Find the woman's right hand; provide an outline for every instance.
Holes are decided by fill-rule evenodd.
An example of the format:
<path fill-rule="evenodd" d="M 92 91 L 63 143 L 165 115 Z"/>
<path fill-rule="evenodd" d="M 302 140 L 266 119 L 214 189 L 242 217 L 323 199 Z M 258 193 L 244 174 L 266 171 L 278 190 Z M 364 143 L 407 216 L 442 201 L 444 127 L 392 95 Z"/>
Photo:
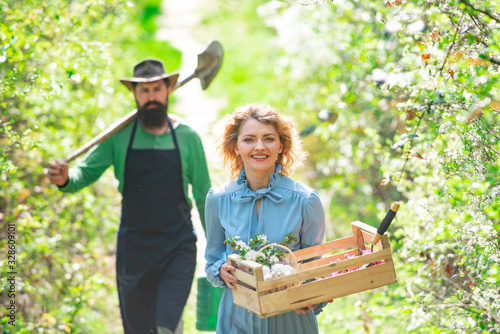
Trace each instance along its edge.
<path fill-rule="evenodd" d="M 225 263 L 221 266 L 219 275 L 221 279 L 225 282 L 228 287 L 232 289 L 236 289 L 236 287 L 235 283 L 238 283 L 238 278 L 231 273 L 236 269 L 232 266 L 228 264 L 230 263 Z"/>

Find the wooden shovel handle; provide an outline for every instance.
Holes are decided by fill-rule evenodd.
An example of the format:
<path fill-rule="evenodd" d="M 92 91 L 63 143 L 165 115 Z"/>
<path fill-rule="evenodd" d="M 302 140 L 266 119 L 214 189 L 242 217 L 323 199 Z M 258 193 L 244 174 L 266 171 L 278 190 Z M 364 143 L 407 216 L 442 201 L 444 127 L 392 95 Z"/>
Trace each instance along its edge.
<path fill-rule="evenodd" d="M 123 128 L 130 123 L 136 118 L 137 114 L 137 108 L 125 116 L 111 124 L 109 127 L 97 136 L 74 152 L 67 157 L 63 160 L 68 163 L 85 153 L 91 148 L 96 145 L 102 142 Z"/>

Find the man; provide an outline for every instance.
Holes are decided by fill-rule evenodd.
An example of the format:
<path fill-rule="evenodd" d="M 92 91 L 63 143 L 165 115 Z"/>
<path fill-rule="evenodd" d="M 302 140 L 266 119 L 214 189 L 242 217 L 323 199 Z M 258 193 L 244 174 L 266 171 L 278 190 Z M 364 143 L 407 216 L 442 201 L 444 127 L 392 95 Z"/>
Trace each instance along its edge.
<path fill-rule="evenodd" d="M 162 61 L 155 59 L 147 59 L 134 66 L 133 78 L 120 80 L 133 92 L 137 105 L 137 119 L 103 142 L 92 149 L 78 166 L 68 169 L 67 163 L 54 161 L 49 164 L 48 178 L 64 192 L 75 192 L 97 180 L 110 165 L 114 165 L 114 173 L 119 182 L 119 190 L 122 194 L 122 214 L 118 236 L 116 269 L 120 306 L 125 334 L 166 333 L 182 333 L 182 313 L 190 291 L 196 264 L 196 236 L 192 225 L 190 213 L 192 203 L 186 193 L 190 184 L 203 227 L 205 229 L 204 210 L 206 195 L 211 185 L 204 153 L 200 138 L 190 127 L 167 115 L 168 98 L 178 78 L 178 73 L 165 74 Z"/>

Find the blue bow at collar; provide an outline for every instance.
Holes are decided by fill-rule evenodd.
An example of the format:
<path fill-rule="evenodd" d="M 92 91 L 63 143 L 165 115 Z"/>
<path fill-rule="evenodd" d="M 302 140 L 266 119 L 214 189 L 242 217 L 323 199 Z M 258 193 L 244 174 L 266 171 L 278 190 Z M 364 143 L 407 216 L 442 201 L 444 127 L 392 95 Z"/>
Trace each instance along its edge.
<path fill-rule="evenodd" d="M 247 194 L 242 195 L 237 199 L 242 203 L 251 201 L 252 200 L 256 201 L 261 199 L 265 197 L 276 203 L 281 203 L 283 200 L 283 196 L 278 193 L 271 190 L 265 189 L 261 189 L 259 190 L 263 190 L 266 192 L 261 192 L 259 191 Z"/>
<path fill-rule="evenodd" d="M 275 172 L 271 175 L 269 184 L 267 188 L 253 191 L 248 188 L 248 184 L 244 168 L 243 168 L 238 177 L 237 183 L 243 186 L 244 194 L 241 195 L 236 199 L 242 203 L 252 202 L 250 213 L 249 221 L 252 222 L 255 217 L 256 213 L 256 201 L 261 199 L 265 197 L 275 203 L 280 203 L 284 201 L 284 197 L 276 191 L 274 189 L 276 186 L 277 181 L 280 176 L 279 172 L 282 167 L 279 163 L 276 166 Z M 250 240 L 251 236 L 261 232 L 262 227 L 258 224 L 250 224 L 250 227 L 248 231 L 248 240 Z"/>
<path fill-rule="evenodd" d="M 256 191 L 253 191 L 248 188 L 248 184 L 244 168 L 243 168 L 238 177 L 238 183 L 243 185 L 245 190 L 243 191 L 246 192 L 237 199 L 242 203 L 246 202 L 259 200 L 265 197 L 276 203 L 281 203 L 283 200 L 283 196 L 273 190 L 275 186 L 279 173 L 283 165 L 277 164 L 275 171 L 272 175 L 271 173 L 270 181 L 268 187 L 264 189 L 260 189 Z"/>

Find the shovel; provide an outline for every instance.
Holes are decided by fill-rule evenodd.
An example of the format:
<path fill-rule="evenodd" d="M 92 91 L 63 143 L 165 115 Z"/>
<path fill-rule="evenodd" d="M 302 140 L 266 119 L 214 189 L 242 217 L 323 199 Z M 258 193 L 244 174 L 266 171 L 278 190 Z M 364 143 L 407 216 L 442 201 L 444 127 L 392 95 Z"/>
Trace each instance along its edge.
<path fill-rule="evenodd" d="M 389 227 L 397 212 L 400 206 L 400 202 L 395 202 L 388 211 L 386 215 L 380 224 L 377 229 L 377 233 L 374 236 L 371 243 L 371 253 L 373 253 L 373 248 L 376 243 L 378 243 Z M 368 267 L 370 264 L 370 262 L 359 267 L 359 269 L 363 269 Z"/>
<path fill-rule="evenodd" d="M 375 244 L 379 241 L 385 232 L 386 232 L 395 216 L 400 206 L 400 202 L 395 202 L 391 207 L 377 229 L 377 233 L 373 238 L 371 244 L 371 252 L 373 252 L 373 248 Z"/>
<path fill-rule="evenodd" d="M 194 78 L 200 79 L 203 91 L 205 90 L 211 83 L 221 67 L 223 55 L 223 50 L 221 44 L 217 41 L 212 41 L 206 49 L 202 53 L 198 55 L 198 65 L 193 74 L 192 74 L 183 80 L 175 84 L 172 91 L 183 86 L 185 84 Z M 87 143 L 65 158 L 64 162 L 68 163 L 85 153 L 94 146 L 102 142 L 120 130 L 134 120 L 137 115 L 137 108 L 124 117 L 116 121 L 109 126 L 102 132 Z"/>

